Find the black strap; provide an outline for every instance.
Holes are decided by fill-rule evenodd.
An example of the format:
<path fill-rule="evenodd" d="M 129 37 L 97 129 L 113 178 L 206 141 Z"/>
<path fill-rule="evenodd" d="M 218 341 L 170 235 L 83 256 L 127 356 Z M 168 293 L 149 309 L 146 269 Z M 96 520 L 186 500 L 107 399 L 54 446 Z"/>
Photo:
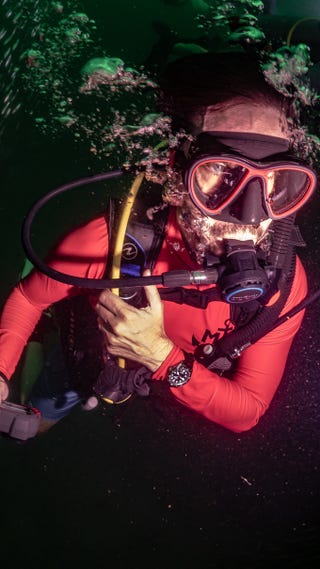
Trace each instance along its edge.
<path fill-rule="evenodd" d="M 159 289 L 158 288 L 161 299 L 164 300 L 174 302 L 180 304 L 186 304 L 198 308 L 202 309 L 206 309 L 209 303 L 213 301 L 216 301 L 221 299 L 219 292 L 216 288 L 210 288 L 206 290 L 202 291 L 195 289 L 190 289 L 179 287 Z"/>

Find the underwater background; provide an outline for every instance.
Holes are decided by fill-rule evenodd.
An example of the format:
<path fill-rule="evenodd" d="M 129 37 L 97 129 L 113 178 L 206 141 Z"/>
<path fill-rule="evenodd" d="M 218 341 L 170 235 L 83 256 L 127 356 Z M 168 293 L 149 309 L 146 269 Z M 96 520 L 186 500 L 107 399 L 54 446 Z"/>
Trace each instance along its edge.
<path fill-rule="evenodd" d="M 2 567 L 59 569 L 66 566 L 115 567 L 135 567 L 145 562 L 156 568 L 180 567 L 192 562 L 214 569 L 224 569 L 232 565 L 244 569 L 263 569 L 277 563 L 286 569 L 317 569 L 320 561 L 319 531 L 320 339 L 319 302 L 308 307 L 302 326 L 294 342 L 282 382 L 269 410 L 254 430 L 238 435 L 210 423 L 172 402 L 156 385 L 148 398 L 134 398 L 122 406 L 100 406 L 89 413 L 79 408 L 45 435 L 20 444 L 4 437 L 0 438 L 1 467 L 0 482 L 0 538 Z M 98 0 L 49 2 L 44 0 L 0 0 L 0 148 L 1 178 L 0 227 L 1 261 L 0 297 L 2 303 L 24 267 L 25 255 L 21 242 L 21 227 L 27 211 L 37 199 L 64 183 L 117 167 L 120 161 L 136 161 L 139 154 L 168 132 L 168 125 L 154 114 L 153 104 L 157 75 L 168 60 L 190 50 L 215 49 L 222 36 L 212 32 L 213 15 L 228 19 L 230 6 L 248 16 L 251 30 L 244 30 L 254 46 L 265 34 L 275 49 L 307 43 L 312 87 L 320 90 L 320 1 L 275 0 L 265 1 L 256 21 L 254 15 L 260 3 L 253 0 L 224 3 L 180 0 Z M 42 254 L 61 232 L 105 207 L 107 193 L 119 191 L 111 181 L 99 187 L 87 187 L 49 204 L 36 223 L 33 236 L 37 251 Z M 318 192 L 297 219 L 306 247 L 299 249 L 308 277 L 311 292 L 320 288 L 320 213 Z M 98 77 L 92 60 L 103 57 L 106 66 Z M 317 115 L 313 116 L 310 128 L 319 133 Z M 116 74 L 119 82 L 110 89 L 109 75 Z M 138 127 L 143 130 L 140 139 L 131 137 Z M 12 398 L 19 397 L 13 388 Z"/>

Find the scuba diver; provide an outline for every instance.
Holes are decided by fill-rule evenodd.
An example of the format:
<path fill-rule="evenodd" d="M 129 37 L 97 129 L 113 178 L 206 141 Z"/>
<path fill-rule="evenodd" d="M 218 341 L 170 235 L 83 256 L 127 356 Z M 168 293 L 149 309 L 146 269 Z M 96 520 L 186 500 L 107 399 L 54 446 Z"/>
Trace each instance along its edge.
<path fill-rule="evenodd" d="M 279 93 L 266 81 L 258 61 L 243 52 L 190 54 L 170 63 L 160 79 L 161 95 L 158 106 L 172 117 L 174 130 L 185 133 L 179 147 L 170 153 L 170 168 L 155 173 L 139 192 L 137 222 L 129 221 L 127 233 L 130 239 L 123 248 L 123 274 L 129 275 L 138 288 L 124 287 L 124 295 L 109 286 L 101 291 L 57 280 L 35 268 L 14 287 L 3 308 L 1 319 L 0 352 L 0 399 L 5 400 L 9 394 L 9 381 L 43 312 L 53 305 L 60 325 L 61 345 L 55 346 L 30 395 L 30 403 L 42 413 L 42 431 L 53 425 L 92 393 L 108 402 L 121 403 L 133 395 L 147 396 L 155 382 L 161 382 L 170 397 L 212 422 L 237 433 L 252 429 L 268 409 L 283 376 L 289 351 L 302 322 L 304 310 L 293 312 L 307 295 L 307 278 L 295 247 L 305 245 L 295 222 L 296 214 L 312 196 L 318 183 L 315 172 L 292 154 L 292 134 L 288 99 Z M 47 265 L 55 271 L 87 279 L 105 279 L 112 254 L 114 237 L 114 222 L 110 203 L 109 211 L 76 228 L 61 239 L 48 256 Z M 147 202 L 161 188 L 160 204 Z"/>

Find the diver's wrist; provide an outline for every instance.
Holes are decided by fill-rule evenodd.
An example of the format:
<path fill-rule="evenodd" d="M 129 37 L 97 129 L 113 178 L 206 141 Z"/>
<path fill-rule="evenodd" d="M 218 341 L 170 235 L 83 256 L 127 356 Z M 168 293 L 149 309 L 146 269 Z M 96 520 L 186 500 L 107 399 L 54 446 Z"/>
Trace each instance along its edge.
<path fill-rule="evenodd" d="M 152 373 L 156 372 L 158 369 L 168 357 L 174 347 L 174 345 L 172 341 L 168 339 L 164 339 L 163 342 L 157 344 L 157 348 L 156 353 L 153 353 L 152 359 L 146 364 Z"/>

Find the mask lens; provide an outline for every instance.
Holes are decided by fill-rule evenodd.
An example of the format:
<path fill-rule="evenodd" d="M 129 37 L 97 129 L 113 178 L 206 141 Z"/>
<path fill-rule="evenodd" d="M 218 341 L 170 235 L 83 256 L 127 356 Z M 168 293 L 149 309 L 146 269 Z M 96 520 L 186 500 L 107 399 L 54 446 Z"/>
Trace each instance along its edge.
<path fill-rule="evenodd" d="M 207 160 L 199 163 L 194 169 L 191 180 L 191 185 L 193 193 L 203 206 L 213 211 L 222 207 L 224 203 L 228 201 L 234 192 L 238 187 L 241 181 L 247 173 L 247 169 L 242 165 L 228 161 L 214 160 Z"/>
<path fill-rule="evenodd" d="M 296 169 L 284 169 L 275 170 L 269 173 L 267 179 L 267 198 L 271 209 L 274 214 L 279 215 L 298 205 L 310 188 L 310 179 L 306 172 Z"/>
<path fill-rule="evenodd" d="M 224 209 L 229 214 L 230 203 L 234 205 L 241 196 L 245 194 L 248 184 L 256 178 L 260 179 L 263 190 L 263 197 L 259 191 L 256 198 L 263 202 L 264 211 L 272 218 L 276 219 L 286 216 L 300 208 L 310 196 L 316 186 L 316 178 L 312 170 L 289 161 L 280 163 L 274 162 L 265 165 L 261 162 L 256 163 L 245 158 L 225 156 L 210 157 L 203 157 L 194 162 L 187 172 L 186 183 L 191 197 L 196 206 L 206 214 L 214 216 L 221 215 Z"/>

